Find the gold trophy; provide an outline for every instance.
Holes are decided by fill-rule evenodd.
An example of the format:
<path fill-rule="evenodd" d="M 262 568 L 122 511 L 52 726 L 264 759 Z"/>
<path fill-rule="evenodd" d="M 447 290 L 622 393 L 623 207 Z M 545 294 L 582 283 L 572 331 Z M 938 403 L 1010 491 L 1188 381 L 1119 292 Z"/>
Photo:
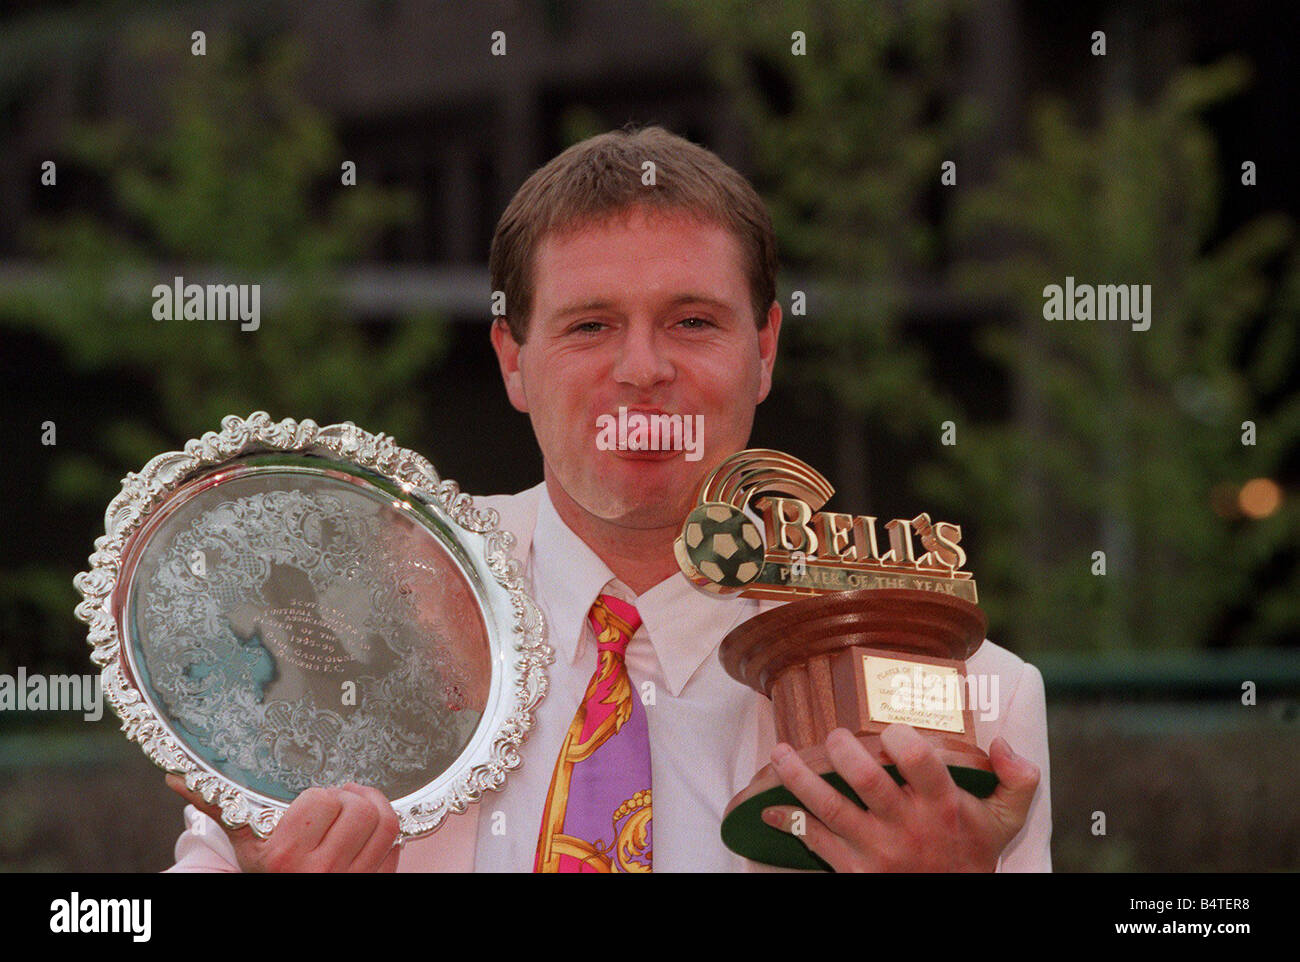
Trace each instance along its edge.
<path fill-rule="evenodd" d="M 789 601 L 738 626 L 721 642 L 720 657 L 729 675 L 772 699 L 778 739 L 791 744 L 808 766 L 860 806 L 865 807 L 833 768 L 822 743 L 834 727 L 848 728 L 901 785 L 903 779 L 882 748 L 879 735 L 891 723 L 910 724 L 932 743 L 958 785 L 981 798 L 990 795 L 998 783 L 987 755 L 976 744 L 971 710 L 966 705 L 966 661 L 984 641 L 986 626 L 971 573 L 961 570 L 966 561 L 959 525 L 932 521 L 928 513 L 880 524 L 878 518 L 820 511 L 835 491 L 820 473 L 795 457 L 769 449 L 746 449 L 727 459 L 703 480 L 674 548 L 680 566 L 692 583 L 713 593 Z M 772 805 L 800 805 L 768 764 L 728 806 L 722 827 L 722 840 L 732 850 L 756 861 L 792 868 L 828 868 L 796 838 L 761 821 L 761 810 Z"/>

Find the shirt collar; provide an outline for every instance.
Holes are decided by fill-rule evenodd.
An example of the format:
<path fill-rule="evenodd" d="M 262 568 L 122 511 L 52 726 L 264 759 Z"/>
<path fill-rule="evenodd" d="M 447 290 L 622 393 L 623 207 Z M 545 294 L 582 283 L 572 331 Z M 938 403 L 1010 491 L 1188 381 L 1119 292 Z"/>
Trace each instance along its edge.
<path fill-rule="evenodd" d="M 638 608 L 658 658 L 671 694 L 676 697 L 707 658 L 716 658 L 720 642 L 733 627 L 757 613 L 757 602 L 746 597 L 713 595 L 698 588 L 680 574 L 668 578 L 644 592 L 638 600 Z"/>
<path fill-rule="evenodd" d="M 548 614 L 548 641 L 558 657 L 573 663 L 583 656 L 585 619 L 598 594 L 607 591 L 635 605 L 643 621 L 633 639 L 649 638 L 671 694 L 676 697 L 707 658 L 716 656 L 718 644 L 729 630 L 758 612 L 757 601 L 736 596 L 716 596 L 693 586 L 684 576 L 671 576 L 637 597 L 617 578 L 595 552 L 565 524 L 556 511 L 543 484 L 532 546 L 533 585 Z"/>
<path fill-rule="evenodd" d="M 540 603 L 544 604 L 548 620 L 548 642 L 558 658 L 566 658 L 571 664 L 579 657 L 585 618 L 596 598 L 611 580 L 617 581 L 603 560 L 564 523 L 556 511 L 543 483 L 532 545 L 532 580 Z M 630 592 L 624 591 L 623 596 L 629 600 L 634 599 Z"/>

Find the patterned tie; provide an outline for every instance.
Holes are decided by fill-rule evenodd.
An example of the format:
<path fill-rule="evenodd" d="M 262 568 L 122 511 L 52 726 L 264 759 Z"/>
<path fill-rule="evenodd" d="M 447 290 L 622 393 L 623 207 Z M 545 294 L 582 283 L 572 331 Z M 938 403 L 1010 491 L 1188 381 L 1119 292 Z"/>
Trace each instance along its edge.
<path fill-rule="evenodd" d="M 639 698 L 633 691 L 624 661 L 627 644 L 642 620 L 633 606 L 610 595 L 600 595 L 587 615 L 598 642 L 597 667 L 562 745 L 545 803 L 534 872 L 650 872 L 652 867 L 650 753 L 647 719 Z"/>

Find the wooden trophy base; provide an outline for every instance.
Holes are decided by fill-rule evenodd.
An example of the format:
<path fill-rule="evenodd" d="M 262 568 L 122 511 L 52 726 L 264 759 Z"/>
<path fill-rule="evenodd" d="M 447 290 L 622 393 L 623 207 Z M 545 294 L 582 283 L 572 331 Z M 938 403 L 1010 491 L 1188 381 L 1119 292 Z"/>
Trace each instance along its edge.
<path fill-rule="evenodd" d="M 998 781 L 987 756 L 975 743 L 972 712 L 966 707 L 928 713 L 891 711 L 879 685 L 872 687 L 873 674 L 892 678 L 899 673 L 950 682 L 952 688 L 965 688 L 965 661 L 982 643 L 987 622 L 977 605 L 949 595 L 917 589 L 871 589 L 820 596 L 791 603 L 758 616 L 737 627 L 723 641 L 719 655 L 728 674 L 773 699 L 778 739 L 791 744 L 808 766 L 862 808 L 866 806 L 835 771 L 823 743 L 834 727 L 846 727 L 900 785 L 905 781 L 881 746 L 880 732 L 893 721 L 906 721 L 931 742 L 958 786 L 983 799 L 993 793 Z M 768 765 L 727 805 L 721 838 L 729 849 L 756 861 L 783 867 L 814 870 L 830 868 L 795 837 L 762 822 L 761 810 L 777 804 L 803 807 Z"/>

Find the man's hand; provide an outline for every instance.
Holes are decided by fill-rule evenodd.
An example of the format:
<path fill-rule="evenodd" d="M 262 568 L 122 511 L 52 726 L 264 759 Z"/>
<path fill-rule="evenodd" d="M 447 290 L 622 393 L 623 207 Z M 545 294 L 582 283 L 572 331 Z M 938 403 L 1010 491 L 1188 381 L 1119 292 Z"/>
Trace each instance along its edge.
<path fill-rule="evenodd" d="M 351 783 L 338 788 L 309 788 L 293 801 L 267 839 L 259 839 L 250 828 L 230 829 L 221 822 L 219 808 L 188 791 L 181 776 L 167 775 L 168 786 L 222 826 L 233 846 L 241 868 L 244 872 L 395 872 L 400 851 L 398 818 L 390 803 L 377 789 Z"/>
<path fill-rule="evenodd" d="M 788 806 L 771 806 L 762 812 L 765 822 L 800 837 L 807 847 L 837 871 L 902 872 L 994 871 L 999 855 L 1024 824 L 1041 775 L 1037 766 L 1015 753 L 1000 736 L 990 745 L 990 759 L 1000 784 L 991 796 L 982 800 L 957 787 L 931 745 L 910 726 L 894 724 L 880 734 L 885 753 L 894 761 L 907 784 L 900 787 L 849 731 L 840 727 L 828 735 L 825 746 L 835 769 L 868 807 L 865 812 L 811 770 L 787 744 L 776 745 L 771 758 L 782 783 L 806 806 L 807 814 Z"/>

